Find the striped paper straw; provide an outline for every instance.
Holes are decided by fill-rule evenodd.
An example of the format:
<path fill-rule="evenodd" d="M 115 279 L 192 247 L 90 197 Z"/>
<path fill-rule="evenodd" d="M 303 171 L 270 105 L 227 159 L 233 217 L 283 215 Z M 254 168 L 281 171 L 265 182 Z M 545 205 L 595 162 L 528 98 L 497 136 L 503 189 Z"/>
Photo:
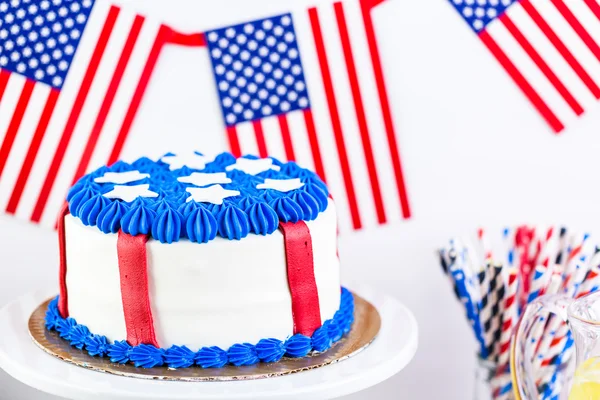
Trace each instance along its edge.
<path fill-rule="evenodd" d="M 477 232 L 478 241 L 480 248 L 480 255 L 484 262 L 487 262 L 492 259 L 493 256 L 490 244 L 486 232 L 483 228 L 479 228 Z"/>
<path fill-rule="evenodd" d="M 508 267 L 513 267 L 515 264 L 516 251 L 515 244 L 515 230 L 508 227 L 503 229 L 502 238 L 504 250 L 503 254 L 505 255 L 504 265 Z"/>
<path fill-rule="evenodd" d="M 502 265 L 495 265 L 489 269 L 491 269 L 493 273 L 490 283 L 490 303 L 492 304 L 489 324 L 484 321 L 484 328 L 486 332 L 486 336 L 488 349 L 488 357 L 496 359 L 498 353 L 500 342 L 499 344 L 502 328 L 502 304 L 505 294 L 505 286 L 502 277 Z"/>
<path fill-rule="evenodd" d="M 457 268 L 451 272 L 451 273 L 461 300 L 465 308 L 467 318 L 473 328 L 476 338 L 480 345 L 480 354 L 482 358 L 488 358 L 487 349 L 483 335 L 483 331 L 476 307 L 468 293 L 466 288 L 464 272 L 461 269 Z"/>
<path fill-rule="evenodd" d="M 500 366 L 508 364 L 510 352 L 510 344 L 514 326 L 518 317 L 518 308 L 516 299 L 519 281 L 518 278 L 518 272 L 514 267 L 508 271 L 507 288 L 504 301 L 504 307 L 502 317 L 502 330 L 500 338 L 500 344 L 497 361 Z"/>
<path fill-rule="evenodd" d="M 527 303 L 531 303 L 538 297 L 545 292 L 545 290 L 550 280 L 551 275 L 552 271 L 550 266 L 539 265 L 535 267 L 530 284 L 529 288 L 529 292 L 527 298 Z"/>

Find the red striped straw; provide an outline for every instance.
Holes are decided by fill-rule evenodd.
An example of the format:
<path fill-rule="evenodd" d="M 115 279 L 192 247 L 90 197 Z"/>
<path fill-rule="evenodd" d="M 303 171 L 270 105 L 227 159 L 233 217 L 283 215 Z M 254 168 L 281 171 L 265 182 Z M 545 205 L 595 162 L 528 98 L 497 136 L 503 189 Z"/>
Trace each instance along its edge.
<path fill-rule="evenodd" d="M 487 262 L 487 261 L 492 259 L 493 255 L 490 244 L 485 231 L 483 228 L 479 228 L 477 232 L 477 235 L 481 249 L 481 253 L 483 257 L 483 262 Z"/>
<path fill-rule="evenodd" d="M 518 317 L 518 304 L 516 300 L 519 281 L 518 278 L 518 270 L 512 267 L 508 272 L 508 277 L 502 317 L 502 327 L 498 357 L 498 364 L 501 366 L 509 362 L 510 346 L 513 328 L 516 324 L 516 320 Z"/>
<path fill-rule="evenodd" d="M 586 276 L 584 280 L 581 284 L 576 294 L 576 298 L 582 297 L 591 293 L 595 289 L 597 290 L 598 287 L 600 287 L 600 266 L 596 265 L 592 265 L 590 270 L 588 271 Z"/>
<path fill-rule="evenodd" d="M 517 227 L 515 235 L 515 245 L 518 255 L 518 265 L 521 278 L 522 276 L 523 286 L 522 295 L 520 300 L 520 304 L 525 305 L 527 301 L 527 297 L 531 280 L 530 278 L 533 272 L 533 267 L 530 262 L 531 245 L 535 231 L 535 230 L 524 225 Z"/>
<path fill-rule="evenodd" d="M 543 354 L 545 358 L 551 346 L 552 341 L 555 337 L 556 332 L 560 327 L 563 322 L 561 318 L 554 316 L 546 325 L 546 326 L 541 337 L 535 338 L 538 344 L 535 354 Z M 546 291 L 549 294 L 557 294 L 561 289 L 562 279 L 561 270 L 555 269 L 552 274 L 551 279 Z M 542 362 L 542 358 L 536 358 L 534 361 L 534 370 L 537 370 L 540 366 Z"/>

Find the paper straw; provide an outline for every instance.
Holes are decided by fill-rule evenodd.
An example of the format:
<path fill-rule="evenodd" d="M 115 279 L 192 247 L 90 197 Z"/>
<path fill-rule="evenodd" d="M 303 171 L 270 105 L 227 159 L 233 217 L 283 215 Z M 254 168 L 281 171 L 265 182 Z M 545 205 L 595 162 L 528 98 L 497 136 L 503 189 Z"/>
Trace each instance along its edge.
<path fill-rule="evenodd" d="M 461 301 L 464 305 L 467 317 L 473 328 L 476 338 L 480 345 L 480 356 L 483 358 L 488 358 L 487 349 L 483 335 L 483 331 L 476 307 L 466 289 L 464 272 L 461 269 L 457 268 L 453 271 L 451 271 L 452 276 L 456 285 Z"/>
<path fill-rule="evenodd" d="M 529 292 L 527 298 L 527 303 L 531 303 L 538 297 L 543 294 L 550 280 L 551 274 L 551 268 L 548 266 L 538 265 L 534 270 L 529 288 Z"/>
<path fill-rule="evenodd" d="M 561 227 L 559 234 L 559 243 L 558 250 L 555 261 L 555 264 L 560 265 L 564 270 L 564 263 L 566 260 L 566 254 L 568 246 L 567 247 L 568 239 L 568 233 L 566 227 Z"/>
<path fill-rule="evenodd" d="M 492 294 L 490 291 L 490 287 L 492 280 L 493 268 L 488 264 L 486 264 L 483 270 L 479 273 L 478 278 L 481 291 L 481 299 L 478 303 L 479 317 L 481 323 L 483 327 L 484 341 L 486 348 L 486 354 L 485 358 L 492 356 L 493 350 L 490 345 L 493 341 L 493 336 L 495 328 L 492 326 L 495 315 L 493 312 L 495 305 L 492 300 Z"/>
<path fill-rule="evenodd" d="M 495 265 L 489 268 L 494 272 L 493 273 L 490 283 L 490 303 L 492 304 L 489 325 L 486 322 L 484 326 L 487 334 L 488 357 L 492 357 L 495 361 L 497 358 L 500 342 L 499 344 L 502 328 L 502 304 L 505 294 L 505 286 L 502 277 L 502 265 Z"/>
<path fill-rule="evenodd" d="M 542 247 L 540 257 L 539 264 L 545 265 L 554 264 L 557 252 L 558 246 L 558 236 L 559 230 L 554 228 L 555 227 L 551 226 L 546 230 L 546 233 Z"/>
<path fill-rule="evenodd" d="M 577 298 L 581 297 L 596 291 L 600 288 L 600 253 L 595 253 L 592 257 L 589 263 L 589 269 L 581 283 L 577 285 L 577 289 L 574 294 L 574 297 Z"/>
<path fill-rule="evenodd" d="M 441 268 L 449 277 L 456 296 L 462 304 L 479 346 L 480 356 L 501 366 L 508 365 L 510 342 L 520 314 L 525 306 L 544 294 L 562 293 L 571 297 L 578 297 L 600 290 L 600 250 L 587 234 L 573 234 L 563 227 L 523 225 L 504 229 L 502 233 L 503 251 L 494 253 L 485 230 L 479 229 L 476 235 L 476 241 L 453 239 L 439 254 Z M 558 316 L 542 316 L 533 323 L 530 335 L 534 348 L 533 356 L 534 372 L 538 386 L 543 390 L 544 398 L 555 398 L 563 383 L 558 371 L 572 352 L 573 342 L 567 327 Z M 494 399 L 510 399 L 512 387 L 509 374 L 499 370 L 492 382 Z"/>
<path fill-rule="evenodd" d="M 479 228 L 477 234 L 479 244 L 480 248 L 480 255 L 484 262 L 487 262 L 492 259 L 493 256 L 491 248 L 486 232 L 483 228 Z"/>
<path fill-rule="evenodd" d="M 500 366 L 504 365 L 508 363 L 510 354 L 510 344 L 514 325 L 515 327 L 518 316 L 517 298 L 516 300 L 518 285 L 518 272 L 514 267 L 508 271 L 507 287 L 504 302 L 502 318 L 502 330 L 500 338 L 500 343 L 497 361 Z"/>
<path fill-rule="evenodd" d="M 502 235 L 504 250 L 503 254 L 505 255 L 504 265 L 508 267 L 513 267 L 515 264 L 516 251 L 515 244 L 515 237 L 514 239 L 515 230 L 507 227 L 503 231 Z"/>

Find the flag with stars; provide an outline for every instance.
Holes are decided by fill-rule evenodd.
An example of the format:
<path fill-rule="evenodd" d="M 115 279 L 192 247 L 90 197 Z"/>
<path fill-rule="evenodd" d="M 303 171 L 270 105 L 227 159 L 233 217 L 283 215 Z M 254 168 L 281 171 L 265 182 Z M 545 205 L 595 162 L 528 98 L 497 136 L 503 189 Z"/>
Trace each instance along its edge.
<path fill-rule="evenodd" d="M 127 137 L 162 47 L 166 44 L 203 46 L 203 35 L 184 35 L 135 13 L 103 0 L 0 0 L 0 209 L 23 218 L 53 226 L 69 186 L 89 169 L 116 161 Z"/>
<path fill-rule="evenodd" d="M 226 132 L 232 152 L 236 155 L 253 154 L 264 157 L 270 155 L 282 160 L 296 161 L 302 166 L 314 169 L 328 184 L 337 204 L 341 229 L 358 229 L 410 217 L 410 210 L 400 160 L 400 154 L 371 13 L 381 0 L 342 1 L 207 31 L 205 35 Z"/>
<path fill-rule="evenodd" d="M 572 121 L 597 104 L 600 94 L 600 6 L 596 0 L 448 0 L 456 9 L 500 64 L 554 132 L 559 133 Z"/>

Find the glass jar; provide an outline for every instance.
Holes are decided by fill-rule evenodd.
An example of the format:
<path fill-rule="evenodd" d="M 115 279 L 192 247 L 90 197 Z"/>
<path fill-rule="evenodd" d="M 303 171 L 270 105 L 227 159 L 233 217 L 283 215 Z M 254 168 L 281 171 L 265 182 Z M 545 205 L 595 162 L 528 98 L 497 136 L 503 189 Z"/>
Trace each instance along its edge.
<path fill-rule="evenodd" d="M 474 393 L 473 400 L 514 400 L 514 394 L 512 388 L 512 384 L 509 365 L 498 367 L 495 363 L 477 356 L 475 374 Z"/>

